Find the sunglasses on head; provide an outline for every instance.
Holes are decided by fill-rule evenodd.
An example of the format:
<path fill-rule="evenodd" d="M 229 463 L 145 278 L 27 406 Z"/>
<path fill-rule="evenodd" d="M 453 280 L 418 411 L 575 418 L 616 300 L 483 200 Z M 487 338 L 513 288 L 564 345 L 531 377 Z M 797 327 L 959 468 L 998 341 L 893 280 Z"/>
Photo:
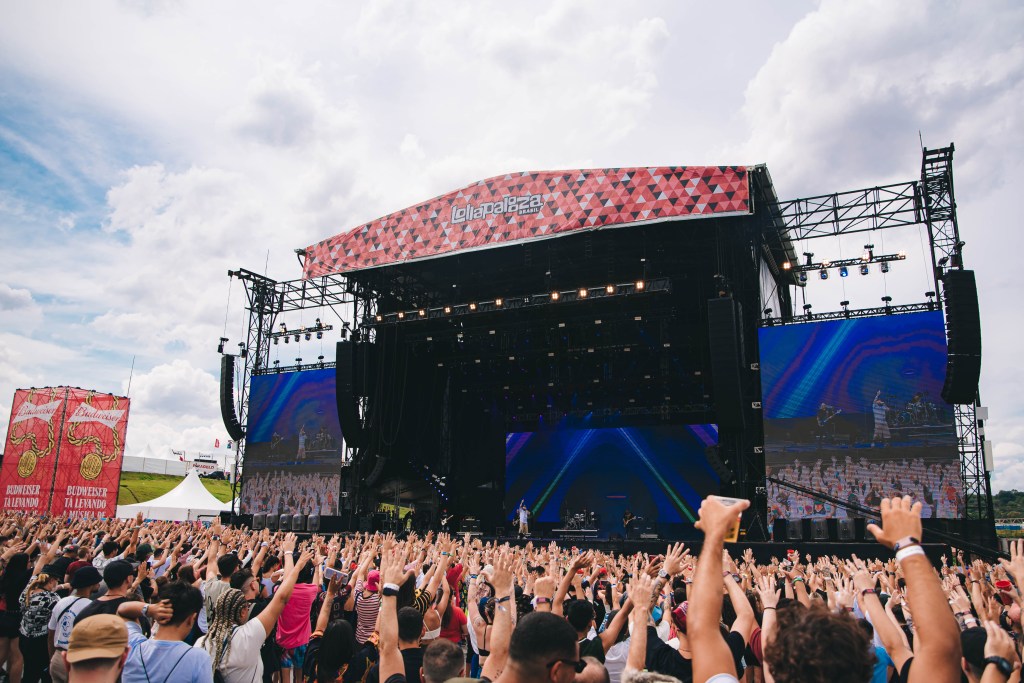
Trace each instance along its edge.
<path fill-rule="evenodd" d="M 557 659 L 546 665 L 546 668 L 550 669 L 559 662 L 572 665 L 576 673 L 582 673 L 585 669 L 587 665 L 586 661 L 583 660 Z"/>

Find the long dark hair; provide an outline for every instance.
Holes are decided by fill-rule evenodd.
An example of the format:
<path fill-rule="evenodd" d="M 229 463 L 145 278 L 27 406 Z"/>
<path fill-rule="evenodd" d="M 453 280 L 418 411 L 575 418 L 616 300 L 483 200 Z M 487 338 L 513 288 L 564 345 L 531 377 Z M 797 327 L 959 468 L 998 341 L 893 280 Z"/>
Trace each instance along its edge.
<path fill-rule="evenodd" d="M 17 553 L 10 558 L 2 576 L 0 576 L 0 592 L 6 601 L 8 611 L 19 611 L 18 600 L 22 592 L 28 584 L 31 577 L 28 567 L 29 563 L 29 555 L 25 553 Z"/>
<path fill-rule="evenodd" d="M 343 619 L 336 619 L 329 624 L 322 638 L 317 661 L 317 683 L 333 683 L 338 677 L 343 667 L 351 662 L 356 652 L 356 645 L 354 633 L 351 624 Z"/>

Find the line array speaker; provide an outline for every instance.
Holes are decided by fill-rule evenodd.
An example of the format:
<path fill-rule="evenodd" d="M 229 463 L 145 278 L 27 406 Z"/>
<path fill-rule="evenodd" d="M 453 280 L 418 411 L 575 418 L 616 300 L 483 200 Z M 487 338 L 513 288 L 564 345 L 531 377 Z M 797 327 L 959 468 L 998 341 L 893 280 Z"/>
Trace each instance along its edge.
<path fill-rule="evenodd" d="M 349 447 L 358 448 L 364 447 L 368 440 L 368 434 L 360 419 L 358 402 L 359 396 L 356 387 L 356 366 L 357 360 L 356 345 L 353 341 L 342 340 L 337 343 L 336 350 L 336 400 L 339 422 L 344 440 Z"/>
<path fill-rule="evenodd" d="M 743 367 L 744 347 L 742 324 L 742 314 L 740 304 L 730 297 L 708 299 L 708 328 L 710 347 L 710 360 L 715 408 L 720 428 L 742 430 L 745 426 L 741 372 Z"/>
<path fill-rule="evenodd" d="M 953 269 L 944 275 L 943 288 L 948 353 L 946 375 L 941 397 L 950 404 L 972 404 L 976 398 L 981 366 L 981 327 L 975 271 Z"/>
<path fill-rule="evenodd" d="M 230 437 L 237 442 L 245 438 L 245 429 L 240 425 L 235 408 L 233 387 L 234 379 L 234 355 L 224 354 L 221 359 L 220 403 L 223 422 Z"/>

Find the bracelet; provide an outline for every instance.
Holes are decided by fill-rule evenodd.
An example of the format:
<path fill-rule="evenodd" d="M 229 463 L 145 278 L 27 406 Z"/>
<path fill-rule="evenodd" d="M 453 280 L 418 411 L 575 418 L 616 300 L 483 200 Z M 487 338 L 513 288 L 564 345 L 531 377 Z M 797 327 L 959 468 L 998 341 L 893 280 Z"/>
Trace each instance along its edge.
<path fill-rule="evenodd" d="M 762 612 L 770 609 L 772 610 L 776 610 L 778 609 L 774 606 L 766 606 L 762 608 Z"/>
<path fill-rule="evenodd" d="M 922 546 L 918 545 L 909 545 L 911 546 L 902 548 L 896 552 L 896 560 L 901 562 L 909 557 L 916 555 L 924 556 L 925 552 Z"/>
<path fill-rule="evenodd" d="M 798 576 L 794 578 L 793 577 L 792 582 L 794 585 L 799 582 L 805 582 L 805 581 L 804 577 L 800 576 Z"/>
<path fill-rule="evenodd" d="M 868 589 L 863 589 L 858 593 L 858 597 L 863 597 L 868 594 L 873 594 L 877 595 L 877 590 L 873 588 L 866 588 Z"/>
<path fill-rule="evenodd" d="M 897 540 L 893 546 L 893 550 L 897 552 L 901 549 L 909 545 L 920 545 L 921 541 L 913 536 L 908 536 Z"/>
<path fill-rule="evenodd" d="M 496 598 L 495 601 L 498 604 L 504 603 L 510 601 L 511 597 L 510 595 L 502 598 Z"/>
<path fill-rule="evenodd" d="M 552 598 L 544 597 L 538 597 L 534 598 L 535 605 L 548 604 L 552 603 Z"/>
<path fill-rule="evenodd" d="M 392 583 L 384 583 L 382 586 L 383 589 L 389 589 L 393 590 L 397 592 L 400 588 L 400 586 L 396 584 Z"/>

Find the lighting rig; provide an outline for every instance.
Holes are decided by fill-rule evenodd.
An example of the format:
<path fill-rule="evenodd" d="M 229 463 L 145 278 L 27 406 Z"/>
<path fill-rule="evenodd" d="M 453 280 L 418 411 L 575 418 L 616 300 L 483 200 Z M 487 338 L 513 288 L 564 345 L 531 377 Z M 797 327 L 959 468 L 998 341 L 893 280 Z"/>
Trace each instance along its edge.
<path fill-rule="evenodd" d="M 671 283 L 667 277 L 650 280 L 640 279 L 625 283 L 612 283 L 591 287 L 582 287 L 564 290 L 555 290 L 529 295 L 506 297 L 497 297 L 492 300 L 477 301 L 433 307 L 421 307 L 389 313 L 377 313 L 368 325 L 418 321 L 505 310 L 582 301 L 592 299 L 605 299 L 613 297 L 647 294 L 671 291 Z"/>
<path fill-rule="evenodd" d="M 333 330 L 333 325 L 323 325 L 318 317 L 312 327 L 302 327 L 290 330 L 287 327 L 285 323 L 281 323 L 278 331 L 271 333 L 269 337 L 274 345 L 278 345 L 281 339 L 287 344 L 290 340 L 294 340 L 295 343 L 299 343 L 303 338 L 307 341 L 311 340 L 315 334 L 316 339 L 322 339 L 324 332 Z"/>
<path fill-rule="evenodd" d="M 841 277 L 848 277 L 850 267 L 857 267 L 861 275 L 868 275 L 870 271 L 869 264 L 874 263 L 879 264 L 880 272 L 889 273 L 891 262 L 906 260 L 906 253 L 902 251 L 895 254 L 879 255 L 874 254 L 874 244 L 865 244 L 863 255 L 857 258 L 830 260 L 825 260 L 818 262 L 813 261 L 814 254 L 810 252 L 804 252 L 805 263 L 797 264 L 787 261 L 782 264 L 783 270 L 796 273 L 798 282 L 801 286 L 805 286 L 808 280 L 807 273 L 817 271 L 821 280 L 829 279 L 829 269 L 836 268 Z"/>

